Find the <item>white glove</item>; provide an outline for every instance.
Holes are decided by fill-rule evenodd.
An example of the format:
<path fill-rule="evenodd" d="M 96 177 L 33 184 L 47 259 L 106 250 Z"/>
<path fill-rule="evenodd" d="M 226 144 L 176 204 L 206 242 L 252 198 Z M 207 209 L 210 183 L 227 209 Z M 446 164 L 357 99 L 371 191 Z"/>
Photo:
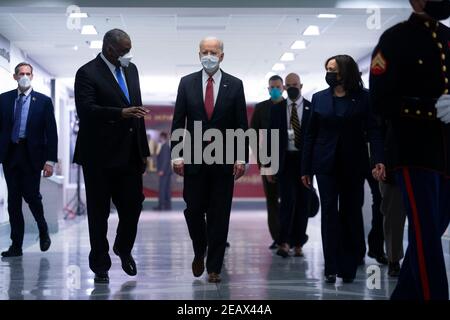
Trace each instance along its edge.
<path fill-rule="evenodd" d="M 443 122 L 447 124 L 450 123 L 450 95 L 446 94 L 443 94 L 438 100 L 435 107 L 436 107 L 437 111 L 437 117 Z"/>

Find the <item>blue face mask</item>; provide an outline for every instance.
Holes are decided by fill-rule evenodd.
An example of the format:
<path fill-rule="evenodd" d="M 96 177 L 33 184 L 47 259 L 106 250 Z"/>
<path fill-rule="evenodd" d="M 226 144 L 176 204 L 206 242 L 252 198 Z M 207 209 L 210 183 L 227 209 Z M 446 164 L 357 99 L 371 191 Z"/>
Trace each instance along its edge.
<path fill-rule="evenodd" d="M 282 95 L 282 91 L 280 89 L 276 88 L 271 88 L 269 92 L 272 100 L 278 100 Z"/>

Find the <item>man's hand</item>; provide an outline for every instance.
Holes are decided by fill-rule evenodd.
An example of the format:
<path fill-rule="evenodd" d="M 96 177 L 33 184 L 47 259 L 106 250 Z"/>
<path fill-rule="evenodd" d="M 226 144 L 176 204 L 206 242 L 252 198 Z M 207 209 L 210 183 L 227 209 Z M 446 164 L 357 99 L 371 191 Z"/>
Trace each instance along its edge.
<path fill-rule="evenodd" d="M 273 184 L 277 182 L 276 175 L 267 175 L 266 177 L 268 182 Z"/>
<path fill-rule="evenodd" d="M 184 160 L 177 160 L 173 162 L 173 169 L 176 174 L 180 176 L 184 176 Z"/>
<path fill-rule="evenodd" d="M 237 163 L 235 163 L 234 166 L 234 172 L 233 170 L 234 179 L 237 180 L 242 177 L 245 173 L 245 164 Z"/>
<path fill-rule="evenodd" d="M 125 118 L 143 118 L 149 112 L 143 107 L 130 107 L 122 109 L 122 117 Z"/>
<path fill-rule="evenodd" d="M 301 179 L 303 184 L 306 188 L 311 189 L 312 187 L 311 177 L 308 175 L 304 175 L 306 176 L 302 176 Z"/>
<path fill-rule="evenodd" d="M 438 100 L 435 107 L 436 107 L 437 111 L 437 117 L 443 122 L 447 124 L 450 123 L 450 95 L 446 94 L 443 94 Z"/>
<path fill-rule="evenodd" d="M 158 174 L 160 177 L 164 175 L 164 171 L 159 171 Z"/>
<path fill-rule="evenodd" d="M 378 163 L 372 171 L 372 174 L 375 180 L 379 181 L 379 182 L 387 180 L 386 179 L 386 170 L 384 164 Z"/>
<path fill-rule="evenodd" d="M 53 174 L 53 166 L 49 165 L 50 164 L 45 164 L 43 170 L 43 176 L 47 178 L 52 176 Z"/>

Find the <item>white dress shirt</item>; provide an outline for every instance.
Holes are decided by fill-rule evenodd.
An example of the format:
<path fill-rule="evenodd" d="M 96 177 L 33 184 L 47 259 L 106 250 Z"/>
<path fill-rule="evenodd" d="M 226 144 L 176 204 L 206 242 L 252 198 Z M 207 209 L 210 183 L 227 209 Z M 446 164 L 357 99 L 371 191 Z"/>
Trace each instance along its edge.
<path fill-rule="evenodd" d="M 295 146 L 295 136 L 294 131 L 291 125 L 290 121 L 292 109 L 292 104 L 296 102 L 296 106 L 299 120 L 299 125 L 301 126 L 302 119 L 303 113 L 303 108 L 304 100 L 302 96 L 299 96 L 301 97 L 296 100 L 298 101 L 293 101 L 288 98 L 287 99 L 287 117 L 288 139 L 288 151 L 299 151 Z"/>
<path fill-rule="evenodd" d="M 107 65 L 117 82 L 119 82 L 118 81 L 115 70 L 116 68 L 116 66 L 107 60 L 103 53 L 100 53 L 100 56 Z M 128 88 L 126 78 L 124 72 L 123 67 L 119 66 L 120 70 L 125 83 L 126 88 L 127 86 L 127 91 L 129 91 Z"/>

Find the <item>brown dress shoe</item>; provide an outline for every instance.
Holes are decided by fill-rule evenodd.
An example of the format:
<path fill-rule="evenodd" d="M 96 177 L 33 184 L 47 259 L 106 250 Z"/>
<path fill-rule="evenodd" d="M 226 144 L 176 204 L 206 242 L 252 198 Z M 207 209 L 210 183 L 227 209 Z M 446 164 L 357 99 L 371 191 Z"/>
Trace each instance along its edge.
<path fill-rule="evenodd" d="M 208 282 L 213 283 L 217 283 L 221 282 L 221 278 L 219 274 L 212 272 L 213 273 L 209 273 Z"/>
<path fill-rule="evenodd" d="M 304 255 L 302 249 L 302 247 L 300 246 L 296 246 L 294 249 L 294 256 L 297 257 L 303 257 Z"/>
<path fill-rule="evenodd" d="M 194 257 L 194 259 L 192 263 L 192 271 L 194 276 L 196 277 L 200 277 L 203 273 L 205 269 L 204 258 L 205 257 L 198 258 Z"/>
<path fill-rule="evenodd" d="M 289 252 L 290 248 L 288 244 L 286 243 L 284 243 L 279 246 L 277 251 L 276 254 L 284 258 L 290 257 L 289 256 Z"/>

